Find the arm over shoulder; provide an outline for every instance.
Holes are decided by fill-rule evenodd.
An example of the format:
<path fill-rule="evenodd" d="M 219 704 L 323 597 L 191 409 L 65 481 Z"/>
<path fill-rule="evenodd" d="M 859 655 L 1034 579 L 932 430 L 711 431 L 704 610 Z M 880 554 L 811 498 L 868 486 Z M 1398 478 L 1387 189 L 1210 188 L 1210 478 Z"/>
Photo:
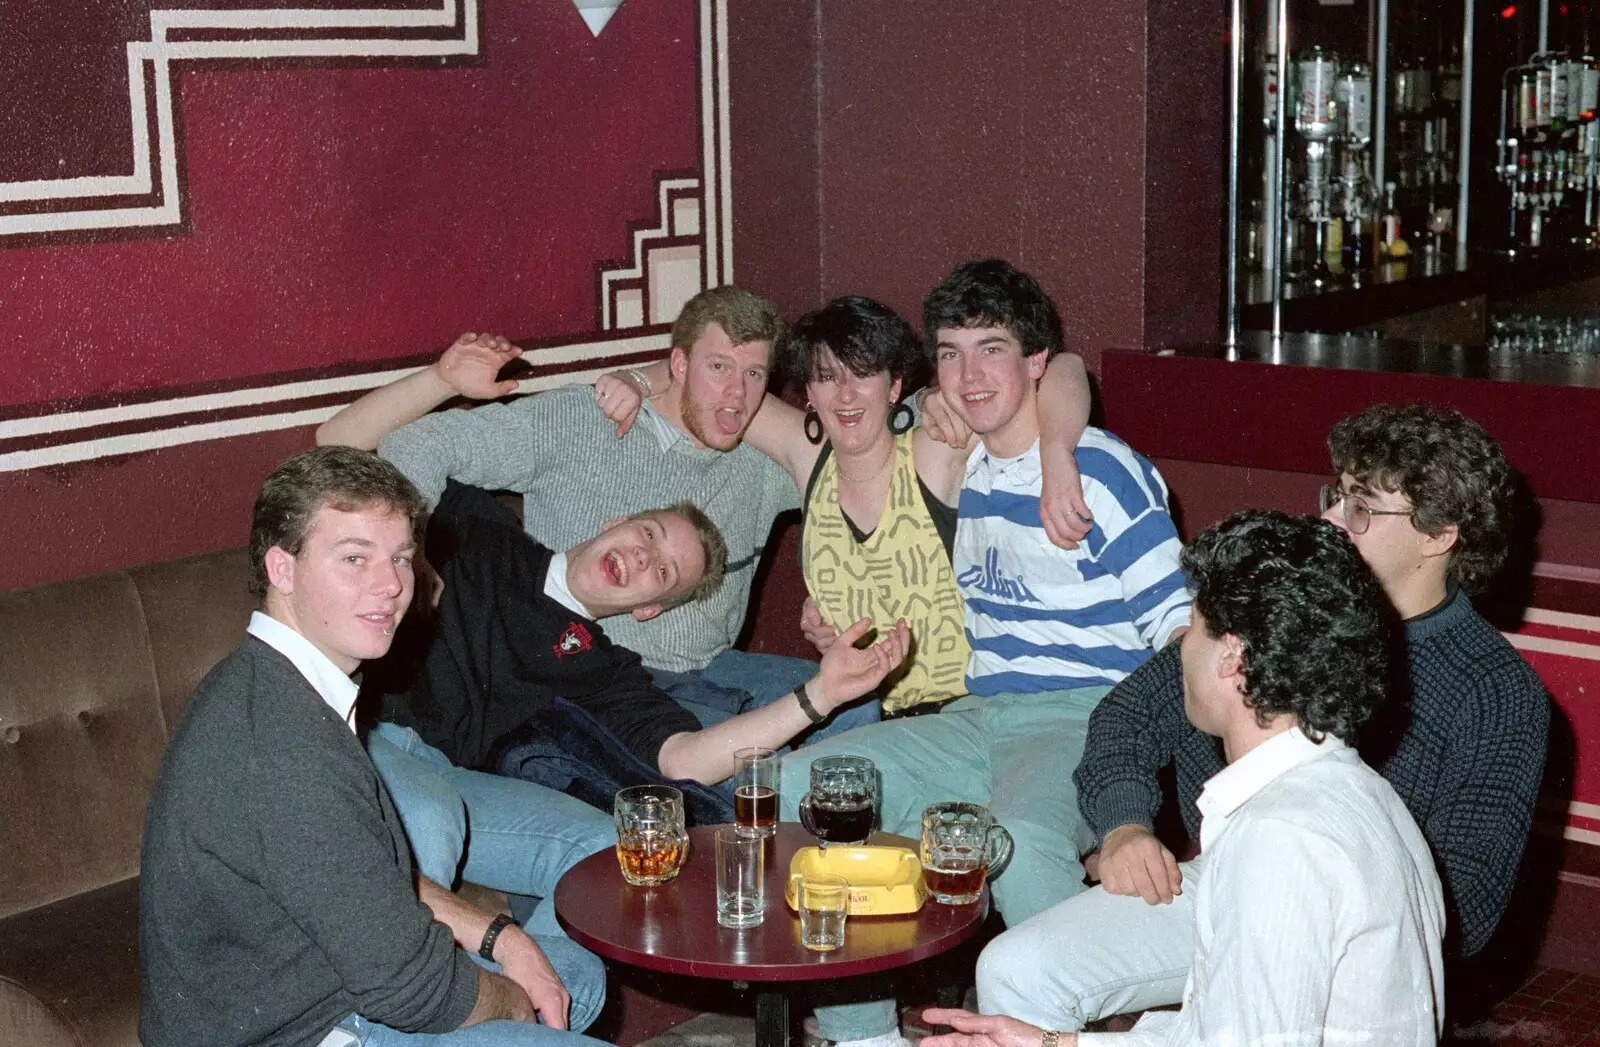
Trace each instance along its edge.
<path fill-rule="evenodd" d="M 378 445 L 378 453 L 395 464 L 433 505 L 450 479 L 492 490 L 532 491 L 544 466 L 563 447 L 573 426 L 585 423 L 604 426 L 604 419 L 595 412 L 585 390 L 562 389 L 532 395 L 509 403 L 491 403 L 468 409 L 447 410 L 430 414 L 388 434 Z"/>

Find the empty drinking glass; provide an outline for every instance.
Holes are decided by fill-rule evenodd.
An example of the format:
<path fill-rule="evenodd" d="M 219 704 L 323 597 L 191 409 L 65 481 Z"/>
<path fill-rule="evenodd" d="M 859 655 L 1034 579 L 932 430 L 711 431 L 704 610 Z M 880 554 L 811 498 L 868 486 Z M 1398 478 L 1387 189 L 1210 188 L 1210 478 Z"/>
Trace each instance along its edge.
<path fill-rule="evenodd" d="M 797 906 L 799 914 L 802 944 L 808 950 L 823 952 L 835 950 L 843 946 L 849 899 L 849 883 L 840 875 L 815 873 L 802 876 L 798 889 Z"/>
<path fill-rule="evenodd" d="M 723 926 L 737 928 L 752 926 L 762 922 L 765 903 L 764 880 L 764 858 L 765 836 L 744 836 L 737 827 L 718 828 L 715 832 L 717 920 Z"/>

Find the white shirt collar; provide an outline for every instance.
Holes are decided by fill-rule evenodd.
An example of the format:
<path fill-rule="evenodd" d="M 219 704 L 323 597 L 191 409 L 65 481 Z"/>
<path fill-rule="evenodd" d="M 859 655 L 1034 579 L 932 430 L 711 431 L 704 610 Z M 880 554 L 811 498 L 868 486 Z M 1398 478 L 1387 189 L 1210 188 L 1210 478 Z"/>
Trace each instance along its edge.
<path fill-rule="evenodd" d="M 330 707 L 354 730 L 354 708 L 359 691 L 358 685 L 313 644 L 295 629 L 260 611 L 255 611 L 252 616 L 246 631 L 288 658 Z"/>
<path fill-rule="evenodd" d="M 1244 804 L 1273 781 L 1296 767 L 1347 747 L 1342 740 L 1332 735 L 1325 735 L 1321 743 L 1313 743 L 1297 725 L 1260 744 L 1206 782 L 1196 804 L 1202 815 L 1201 838 L 1202 853 L 1220 836 L 1231 818 Z"/>
<path fill-rule="evenodd" d="M 1042 475 L 1039 457 L 1039 442 L 1037 438 L 1027 450 L 1014 457 L 1002 458 L 991 454 L 980 439 L 969 454 L 965 477 L 969 479 L 985 468 L 994 477 L 1013 477 L 1017 483 L 1026 483 L 1032 478 Z"/>
<path fill-rule="evenodd" d="M 669 451 L 680 439 L 688 439 L 687 434 L 669 420 L 649 401 L 645 401 L 640 408 L 642 419 L 648 426 L 663 451 Z"/>
<path fill-rule="evenodd" d="M 567 553 L 565 551 L 552 554 L 544 588 L 544 595 L 553 600 L 571 612 L 586 618 L 593 618 L 591 614 L 571 592 L 567 582 Z"/>

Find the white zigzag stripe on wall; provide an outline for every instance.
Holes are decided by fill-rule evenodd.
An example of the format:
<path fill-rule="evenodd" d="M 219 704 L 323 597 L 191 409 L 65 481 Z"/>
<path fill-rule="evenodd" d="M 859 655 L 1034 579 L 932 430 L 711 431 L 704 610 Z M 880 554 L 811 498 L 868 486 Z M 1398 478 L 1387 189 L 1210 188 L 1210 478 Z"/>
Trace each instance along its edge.
<path fill-rule="evenodd" d="M 130 174 L 0 183 L 0 202 L 92 199 L 151 194 L 153 179 L 148 117 L 150 81 L 154 82 L 157 133 L 159 138 L 161 204 L 140 207 L 70 210 L 0 216 L 0 236 L 172 225 L 181 222 L 171 77 L 171 64 L 183 60 L 360 57 L 424 57 L 478 54 L 479 45 L 478 0 L 441 0 L 438 9 L 408 10 L 360 8 L 340 10 L 276 9 L 248 10 L 150 10 L 151 40 L 127 43 L 129 99 L 134 168 Z M 168 40 L 171 30 L 295 31 L 454 29 L 459 9 L 460 39 L 382 38 L 378 37 L 289 39 L 278 35 L 260 39 Z"/>
<path fill-rule="evenodd" d="M 130 175 L 0 183 L 0 202 L 106 198 L 149 193 L 152 182 L 148 116 L 148 83 L 154 71 L 165 205 L 117 210 L 66 211 L 0 217 L 0 234 L 168 225 L 180 221 L 169 62 L 180 59 L 446 55 L 479 53 L 479 0 L 443 0 L 438 10 L 246 11 L 152 11 L 152 41 L 128 44 L 135 171 Z M 217 393 L 161 395 L 152 400 L 85 409 L 52 410 L 41 404 L 39 413 L 0 420 L 0 474 L 49 467 L 317 424 L 338 411 L 339 405 L 305 406 L 304 400 L 343 393 L 352 398 L 411 372 L 379 364 L 357 375 L 286 382 L 267 376 L 250 386 Z M 667 191 L 691 191 L 669 209 L 672 234 L 696 236 L 703 254 L 700 287 L 732 282 L 732 245 L 727 36 L 727 0 L 698 0 L 701 54 L 698 60 L 703 179 L 667 180 L 657 208 L 668 204 Z M 664 330 L 640 335 L 604 328 L 526 352 L 534 373 L 520 381 L 520 394 L 576 382 L 591 382 L 620 355 L 666 351 L 670 338 Z M 461 40 L 406 39 L 167 41 L 171 29 L 398 28 L 453 28 L 459 4 Z M 635 237 L 632 273 L 649 278 L 653 267 L 643 238 Z M 210 421 L 196 420 L 195 414 L 256 408 L 249 416 Z M 103 436 L 89 430 L 138 424 L 138 430 Z M 596 365 L 550 374 L 547 368 L 591 361 Z M 8 450 L 6 441 L 41 442 L 45 445 Z"/>

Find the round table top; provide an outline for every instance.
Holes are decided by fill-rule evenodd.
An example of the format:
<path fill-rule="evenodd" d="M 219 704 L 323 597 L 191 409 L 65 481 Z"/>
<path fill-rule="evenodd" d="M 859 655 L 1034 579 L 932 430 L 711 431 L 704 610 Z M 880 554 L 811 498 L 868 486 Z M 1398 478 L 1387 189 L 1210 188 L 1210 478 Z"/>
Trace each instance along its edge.
<path fill-rule="evenodd" d="M 623 878 L 612 850 L 589 856 L 564 874 L 555 891 L 556 918 L 573 940 L 601 956 L 660 972 L 737 981 L 808 981 L 891 970 L 945 952 L 974 934 L 988 911 L 987 887 L 977 903 L 951 907 L 929 899 L 917 913 L 848 918 L 844 946 L 831 952 L 812 952 L 801 945 L 798 917 L 784 899 L 791 858 L 798 849 L 817 844 L 798 824 L 781 823 L 767 848 L 765 915 L 762 924 L 742 929 L 723 928 L 716 920 L 714 827 L 691 828 L 691 855 L 674 882 L 656 887 L 631 887 Z M 916 848 L 916 842 L 894 834 L 874 833 L 871 844 Z"/>

